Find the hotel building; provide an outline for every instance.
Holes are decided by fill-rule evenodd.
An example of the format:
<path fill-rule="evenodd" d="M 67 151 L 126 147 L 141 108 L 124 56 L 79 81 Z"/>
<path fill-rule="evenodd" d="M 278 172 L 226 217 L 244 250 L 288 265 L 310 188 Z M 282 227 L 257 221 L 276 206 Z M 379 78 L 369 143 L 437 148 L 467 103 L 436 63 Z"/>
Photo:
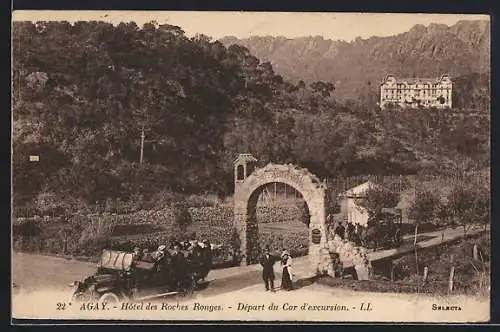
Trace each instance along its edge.
<path fill-rule="evenodd" d="M 380 107 L 385 109 L 389 105 L 398 105 L 402 107 L 417 107 L 421 106 L 425 107 L 452 108 L 452 82 L 449 76 L 445 74 L 438 78 L 396 78 L 392 75 L 387 75 L 382 82 L 380 86 Z"/>

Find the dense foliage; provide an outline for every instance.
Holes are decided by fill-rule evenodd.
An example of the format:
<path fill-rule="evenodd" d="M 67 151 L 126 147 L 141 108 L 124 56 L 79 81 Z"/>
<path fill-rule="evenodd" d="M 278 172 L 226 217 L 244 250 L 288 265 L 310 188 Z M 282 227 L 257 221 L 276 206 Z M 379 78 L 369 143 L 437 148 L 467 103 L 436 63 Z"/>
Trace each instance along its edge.
<path fill-rule="evenodd" d="M 491 202 L 490 192 L 489 188 L 479 187 L 473 186 L 469 184 L 454 186 L 447 198 L 447 205 L 448 212 L 454 221 L 460 224 L 463 228 L 465 235 L 470 228 L 476 223 L 487 224 L 491 222 L 490 206 Z"/>
<path fill-rule="evenodd" d="M 489 114 L 470 114 L 469 110 L 378 110 L 374 95 L 360 95 L 359 101 L 339 102 L 336 98 L 336 89 L 330 82 L 290 83 L 275 73 L 269 62 L 262 62 L 242 46 L 232 45 L 228 47 L 203 35 L 188 38 L 179 27 L 149 23 L 140 28 L 133 23 L 122 23 L 116 26 L 102 22 L 14 22 L 13 29 L 13 172 L 14 206 L 30 206 L 42 215 L 49 212 L 87 209 L 97 203 L 109 207 L 127 204 L 131 210 L 145 209 L 173 201 L 172 194 L 198 194 L 215 193 L 221 196 L 230 195 L 232 187 L 232 160 L 237 153 L 253 153 L 261 163 L 294 163 L 307 168 L 322 178 L 374 173 L 387 174 L 432 173 L 475 170 L 489 167 Z M 141 132 L 145 135 L 143 163 L 139 163 Z M 40 162 L 29 162 L 29 155 L 40 155 Z"/>
<path fill-rule="evenodd" d="M 384 186 L 377 185 L 373 185 L 368 188 L 363 194 L 362 198 L 355 198 L 355 204 L 367 210 L 368 216 L 368 224 L 370 225 L 374 224 L 380 220 L 382 215 L 382 210 L 385 208 L 394 208 L 398 203 L 400 199 L 399 193 L 395 192 Z"/>
<path fill-rule="evenodd" d="M 416 223 L 426 223 L 434 221 L 435 218 L 438 217 L 438 213 L 441 211 L 440 206 L 441 204 L 440 199 L 435 192 L 428 190 L 418 190 L 415 195 L 414 200 L 410 204 L 408 208 L 408 216 Z"/>

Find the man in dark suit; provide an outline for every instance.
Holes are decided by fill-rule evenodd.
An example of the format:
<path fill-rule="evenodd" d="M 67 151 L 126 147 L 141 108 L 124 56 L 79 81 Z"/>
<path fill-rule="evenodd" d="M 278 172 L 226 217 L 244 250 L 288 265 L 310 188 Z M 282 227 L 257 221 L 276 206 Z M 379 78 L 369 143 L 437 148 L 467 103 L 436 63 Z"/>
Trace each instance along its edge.
<path fill-rule="evenodd" d="M 270 254 L 269 246 L 266 246 L 265 251 L 262 257 L 261 256 L 260 264 L 261 264 L 263 268 L 263 272 L 262 276 L 265 284 L 266 291 L 270 290 L 274 292 L 274 281 L 275 277 L 274 273 L 274 269 L 273 267 L 276 261 L 278 260 L 277 257 Z"/>
<path fill-rule="evenodd" d="M 181 250 L 180 244 L 175 242 L 174 248 L 170 253 L 171 263 L 171 267 L 173 271 L 174 283 L 178 289 L 182 289 L 185 285 L 182 284 L 185 282 L 185 277 L 187 273 L 187 263 L 186 258 L 184 254 Z"/>

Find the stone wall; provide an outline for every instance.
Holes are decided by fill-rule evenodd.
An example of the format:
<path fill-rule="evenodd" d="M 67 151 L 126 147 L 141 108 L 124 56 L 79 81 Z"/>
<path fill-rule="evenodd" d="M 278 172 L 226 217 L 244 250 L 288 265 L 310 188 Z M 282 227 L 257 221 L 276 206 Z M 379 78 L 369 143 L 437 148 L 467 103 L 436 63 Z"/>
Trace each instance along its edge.
<path fill-rule="evenodd" d="M 367 257 L 367 252 L 366 248 L 357 246 L 351 242 L 341 239 L 338 235 L 330 236 L 325 245 L 320 250 L 320 258 L 316 270 L 319 275 L 328 275 L 332 277 L 339 277 L 339 271 L 343 268 L 340 266 L 354 266 L 358 280 L 370 280 L 372 271 L 371 264 Z"/>

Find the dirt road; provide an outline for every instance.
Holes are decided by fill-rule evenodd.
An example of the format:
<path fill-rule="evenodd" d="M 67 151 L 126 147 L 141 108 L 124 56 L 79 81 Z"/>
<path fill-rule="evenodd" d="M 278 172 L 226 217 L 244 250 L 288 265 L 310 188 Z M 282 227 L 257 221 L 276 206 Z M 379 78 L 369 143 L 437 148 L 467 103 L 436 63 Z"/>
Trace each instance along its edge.
<path fill-rule="evenodd" d="M 213 319 L 218 320 L 279 320 L 338 321 L 437 321 L 445 322 L 482 321 L 488 320 L 489 308 L 489 299 L 476 299 L 463 297 L 437 298 L 416 294 L 385 294 L 356 292 L 349 290 L 331 288 L 316 284 L 305 284 L 293 292 L 279 291 L 275 293 L 265 292 L 262 283 L 260 266 L 254 266 L 215 270 L 209 274 L 210 285 L 200 292 L 196 292 L 193 298 L 186 298 L 181 304 L 192 310 L 169 312 L 158 310 L 151 312 L 145 311 L 123 312 L 118 309 L 107 312 L 83 311 L 77 307 L 63 311 L 56 310 L 57 302 L 68 301 L 71 290 L 67 284 L 93 273 L 96 269 L 95 264 L 54 257 L 14 252 L 12 278 L 15 285 L 13 297 L 13 316 L 19 318 L 106 319 L 128 318 L 128 319 L 183 320 Z M 460 304 L 463 309 L 459 313 L 433 311 L 432 307 L 434 303 L 443 304 Z M 372 312 L 360 309 L 361 304 L 370 302 L 373 308 Z M 177 300 L 171 299 L 165 301 L 175 306 Z M 277 286 L 281 276 L 277 273 Z M 202 310 L 196 310 L 196 305 L 201 306 Z"/>
<path fill-rule="evenodd" d="M 83 278 L 95 272 L 96 264 L 51 256 L 23 253 L 13 253 L 13 262 L 12 275 L 15 288 L 25 291 L 55 289 L 67 289 L 69 283 Z M 223 293 L 262 283 L 260 264 L 246 267 L 236 267 L 224 269 L 212 270 L 207 278 L 210 282 L 210 287 L 203 291 L 207 295 Z M 434 237 L 419 244 L 420 248 L 439 244 L 442 240 L 441 235 L 444 234 L 444 242 L 462 237 L 463 233 L 462 228 L 443 230 L 421 234 Z M 371 261 L 400 254 L 412 249 L 411 245 L 402 248 L 377 251 L 369 254 Z M 295 271 L 299 272 L 308 268 L 307 256 L 294 259 Z M 483 227 L 474 227 L 468 234 L 477 233 L 483 231 Z M 279 273 L 279 269 L 276 265 L 277 279 L 281 277 Z"/>
<path fill-rule="evenodd" d="M 29 292 L 41 290 L 66 290 L 70 291 L 68 284 L 76 280 L 80 280 L 94 273 L 97 266 L 93 263 L 71 260 L 57 257 L 34 254 L 22 253 L 13 253 L 12 279 L 14 286 L 14 291 L 18 291 Z M 234 291 L 242 288 L 262 283 L 261 278 L 260 266 L 250 266 L 241 268 L 238 267 L 211 271 L 208 276 L 209 286 L 200 293 L 206 296 Z"/>
<path fill-rule="evenodd" d="M 76 280 L 80 280 L 94 272 L 97 266 L 93 263 L 72 260 L 56 257 L 42 255 L 23 253 L 13 253 L 12 258 L 12 281 L 16 289 L 21 289 L 24 291 L 30 291 L 43 289 L 47 290 L 54 289 L 69 289 L 68 284 Z"/>

